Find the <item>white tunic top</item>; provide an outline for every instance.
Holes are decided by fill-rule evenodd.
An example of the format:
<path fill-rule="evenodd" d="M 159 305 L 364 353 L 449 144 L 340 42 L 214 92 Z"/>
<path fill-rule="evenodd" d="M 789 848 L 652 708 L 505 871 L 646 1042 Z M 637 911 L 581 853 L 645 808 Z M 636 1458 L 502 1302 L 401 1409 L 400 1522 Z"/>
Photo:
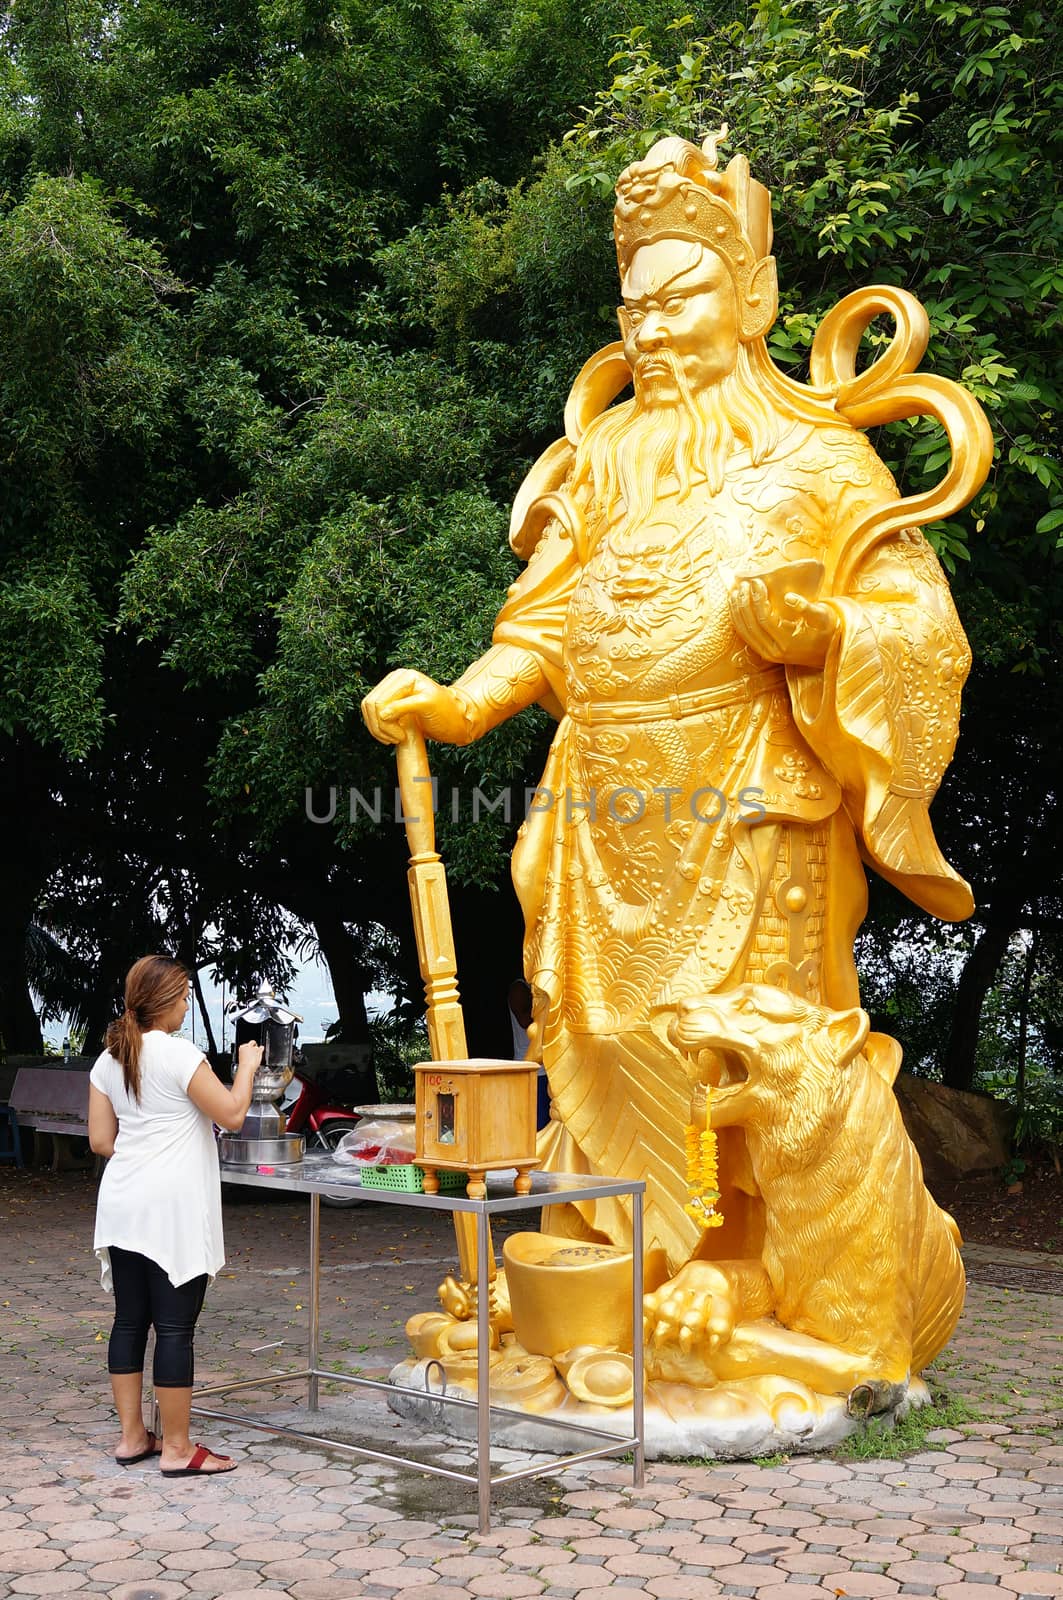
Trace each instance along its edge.
<path fill-rule="evenodd" d="M 162 1266 L 174 1287 L 205 1273 L 212 1278 L 224 1264 L 220 1174 L 212 1121 L 188 1098 L 187 1086 L 203 1058 L 203 1051 L 190 1042 L 153 1029 L 144 1034 L 140 1062 L 141 1094 L 139 1104 L 126 1091 L 120 1064 L 106 1051 L 95 1061 L 89 1082 L 109 1098 L 119 1123 L 114 1152 L 105 1168 L 98 1194 L 94 1249 L 102 1264 L 102 1286 L 112 1289 L 109 1245 L 142 1254 Z"/>

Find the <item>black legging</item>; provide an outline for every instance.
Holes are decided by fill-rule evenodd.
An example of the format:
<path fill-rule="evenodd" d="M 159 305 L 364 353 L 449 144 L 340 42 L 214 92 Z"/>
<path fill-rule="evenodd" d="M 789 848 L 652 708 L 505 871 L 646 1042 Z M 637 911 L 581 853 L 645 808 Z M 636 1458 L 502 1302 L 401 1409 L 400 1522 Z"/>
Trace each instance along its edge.
<path fill-rule="evenodd" d="M 192 1387 L 194 1372 L 194 1328 L 204 1300 L 207 1283 L 206 1273 L 175 1287 L 159 1265 L 143 1255 L 112 1246 L 109 1250 L 115 1302 L 115 1315 L 108 1347 L 108 1372 L 116 1375 L 142 1372 L 148 1331 L 154 1325 L 156 1337 L 153 1366 L 154 1387 Z"/>

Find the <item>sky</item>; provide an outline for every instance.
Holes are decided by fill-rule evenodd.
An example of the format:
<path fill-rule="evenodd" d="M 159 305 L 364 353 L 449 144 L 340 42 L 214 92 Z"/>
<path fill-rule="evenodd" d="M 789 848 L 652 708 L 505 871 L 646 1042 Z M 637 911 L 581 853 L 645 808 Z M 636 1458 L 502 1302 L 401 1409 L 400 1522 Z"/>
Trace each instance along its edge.
<path fill-rule="evenodd" d="M 295 982 L 283 997 L 294 1012 L 304 1018 L 298 1031 L 301 1043 L 311 1043 L 323 1040 L 327 1027 L 337 1019 L 338 1014 L 327 965 L 311 962 L 299 964 L 293 954 L 298 969 Z M 231 992 L 211 983 L 208 971 L 203 970 L 200 979 L 217 1047 L 222 1049 L 224 1004 L 233 998 Z M 181 1034 L 206 1047 L 207 1036 L 198 1007 L 191 1002 Z M 63 1020 L 44 1025 L 44 1036 L 58 1050 L 62 1048 L 67 1025 Z M 369 995 L 368 1002 L 370 1011 L 387 1009 L 390 1002 L 386 995 Z M 232 1043 L 232 1024 L 230 1019 L 224 1019 L 225 1047 Z M 251 996 L 239 995 L 240 1000 Z"/>

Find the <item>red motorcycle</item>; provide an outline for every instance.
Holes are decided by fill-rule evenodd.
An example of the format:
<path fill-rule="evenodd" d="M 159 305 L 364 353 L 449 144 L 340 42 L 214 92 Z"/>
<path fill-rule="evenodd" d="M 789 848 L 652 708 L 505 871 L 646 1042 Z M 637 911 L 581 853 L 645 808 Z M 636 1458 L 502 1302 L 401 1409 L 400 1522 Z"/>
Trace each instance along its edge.
<path fill-rule="evenodd" d="M 299 1083 L 298 1093 L 292 1102 L 286 1098 L 287 1123 L 286 1131 L 291 1134 L 304 1134 L 307 1149 L 334 1150 L 342 1137 L 356 1126 L 360 1119 L 359 1114 L 333 1098 L 327 1087 L 307 1076 L 299 1066 L 293 1068 L 293 1083 Z"/>
<path fill-rule="evenodd" d="M 291 1134 L 303 1134 L 307 1150 L 333 1152 L 343 1137 L 355 1127 L 361 1119 L 359 1114 L 332 1097 L 328 1089 L 305 1073 L 300 1066 L 294 1065 L 293 1078 L 282 1105 L 287 1117 L 286 1131 Z M 322 1203 L 338 1208 L 360 1204 L 360 1197 L 350 1195 L 349 1191 L 338 1191 L 333 1194 L 322 1194 Z"/>

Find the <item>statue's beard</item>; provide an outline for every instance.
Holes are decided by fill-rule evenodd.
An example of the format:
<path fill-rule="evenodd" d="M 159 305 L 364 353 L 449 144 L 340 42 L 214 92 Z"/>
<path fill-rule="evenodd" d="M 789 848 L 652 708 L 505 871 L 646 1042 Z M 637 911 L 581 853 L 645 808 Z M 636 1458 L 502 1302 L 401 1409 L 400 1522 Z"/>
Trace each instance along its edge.
<path fill-rule="evenodd" d="M 621 510 L 626 521 L 642 522 L 658 500 L 677 490 L 681 502 L 700 480 L 714 496 L 723 486 L 727 464 L 738 446 L 747 446 L 756 463 L 774 446 L 779 434 L 779 415 L 751 380 L 742 346 L 735 369 L 728 376 L 695 392 L 672 351 L 655 352 L 648 360 L 667 367 L 667 374 L 642 374 L 637 366 L 635 399 L 607 411 L 592 421 L 578 447 L 575 482 L 590 480 L 597 500 L 611 521 Z"/>

